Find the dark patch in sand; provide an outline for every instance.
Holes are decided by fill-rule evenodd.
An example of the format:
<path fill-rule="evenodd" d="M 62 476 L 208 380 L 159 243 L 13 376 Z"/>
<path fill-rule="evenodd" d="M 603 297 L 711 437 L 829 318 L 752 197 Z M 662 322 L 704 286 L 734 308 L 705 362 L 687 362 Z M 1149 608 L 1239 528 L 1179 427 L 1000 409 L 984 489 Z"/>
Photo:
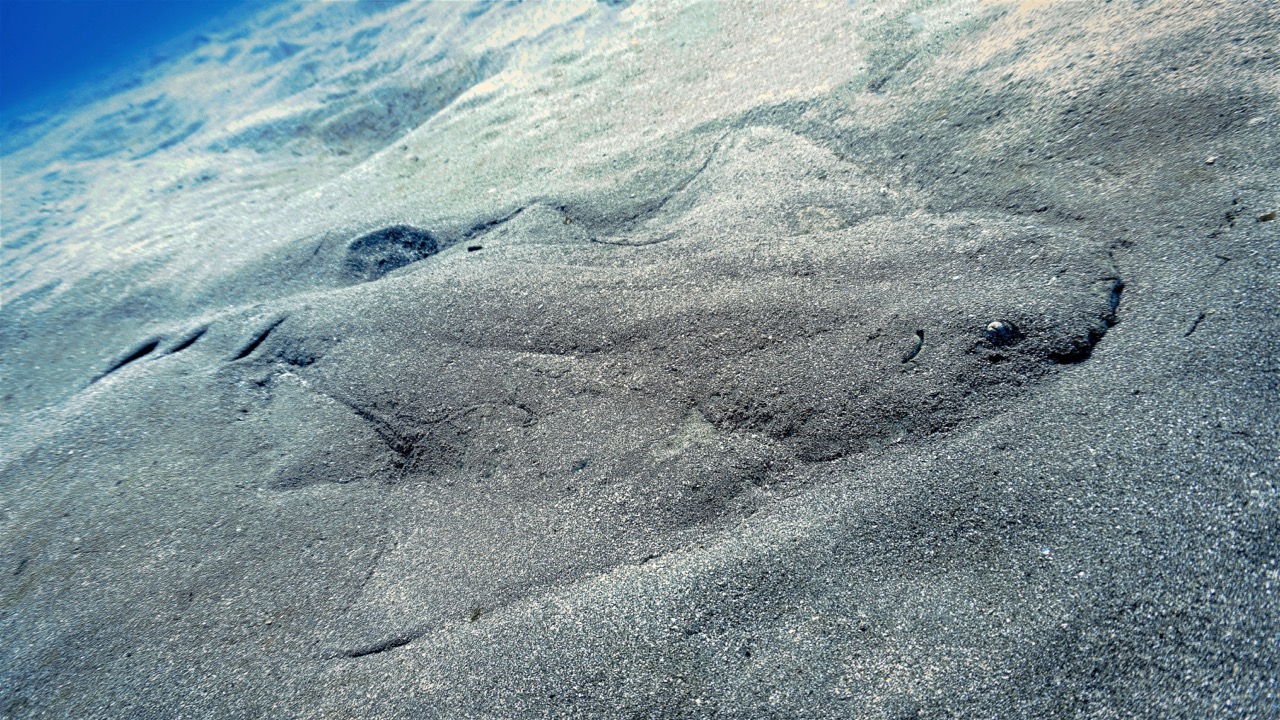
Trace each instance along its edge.
<path fill-rule="evenodd" d="M 359 282 L 376 280 L 397 269 L 426 258 L 438 251 L 438 241 L 426 231 L 406 225 L 394 225 L 362 236 L 351 242 L 347 247 L 343 268 L 348 279 Z"/>
<path fill-rule="evenodd" d="M 232 361 L 244 359 L 254 352 L 280 324 L 284 322 L 287 316 L 277 319 L 254 336 L 251 340 L 242 347 L 232 359 Z"/>
<path fill-rule="evenodd" d="M 151 338 L 132 349 L 110 365 L 107 369 L 94 379 L 95 382 L 121 369 L 127 365 L 145 357 L 155 350 L 161 342 L 161 338 Z"/>

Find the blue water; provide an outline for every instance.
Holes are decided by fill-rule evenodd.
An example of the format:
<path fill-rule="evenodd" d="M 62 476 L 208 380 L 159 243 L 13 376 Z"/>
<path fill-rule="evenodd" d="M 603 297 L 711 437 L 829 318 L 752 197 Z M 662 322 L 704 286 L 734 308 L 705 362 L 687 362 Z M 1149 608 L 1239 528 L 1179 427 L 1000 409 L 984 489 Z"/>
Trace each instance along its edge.
<path fill-rule="evenodd" d="M 0 115 L 7 115 L 44 103 L 56 105 L 72 88 L 101 78 L 120 67 L 144 60 L 163 43 L 192 31 L 241 6 L 266 0 L 0 0 Z"/>

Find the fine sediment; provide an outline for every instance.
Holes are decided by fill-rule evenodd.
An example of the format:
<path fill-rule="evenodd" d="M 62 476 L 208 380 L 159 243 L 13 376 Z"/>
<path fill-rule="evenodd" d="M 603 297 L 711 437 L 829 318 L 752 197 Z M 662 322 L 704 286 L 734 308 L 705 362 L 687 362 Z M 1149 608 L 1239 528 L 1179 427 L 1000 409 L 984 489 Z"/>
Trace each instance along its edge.
<path fill-rule="evenodd" d="M 13 123 L 5 133 L 0 331 L 0 714 L 15 717 L 853 717 L 1270 717 L 1277 712 L 1278 301 L 1277 14 L 1267 3 L 936 0 L 874 3 L 273 4 L 83 103 Z"/>

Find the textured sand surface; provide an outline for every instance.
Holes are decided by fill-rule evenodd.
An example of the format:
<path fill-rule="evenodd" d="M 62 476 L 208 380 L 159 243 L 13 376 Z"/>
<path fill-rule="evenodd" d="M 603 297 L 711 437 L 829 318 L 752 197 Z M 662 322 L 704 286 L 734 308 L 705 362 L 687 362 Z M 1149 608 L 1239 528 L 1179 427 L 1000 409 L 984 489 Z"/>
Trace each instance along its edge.
<path fill-rule="evenodd" d="M 10 717 L 589 718 L 1266 718 L 1280 716 L 1280 220 L 1280 11 L 1270 2 L 893 0 L 874 3 L 317 3 L 269 5 L 81 98 L 4 129 L 0 340 L 0 710 Z"/>

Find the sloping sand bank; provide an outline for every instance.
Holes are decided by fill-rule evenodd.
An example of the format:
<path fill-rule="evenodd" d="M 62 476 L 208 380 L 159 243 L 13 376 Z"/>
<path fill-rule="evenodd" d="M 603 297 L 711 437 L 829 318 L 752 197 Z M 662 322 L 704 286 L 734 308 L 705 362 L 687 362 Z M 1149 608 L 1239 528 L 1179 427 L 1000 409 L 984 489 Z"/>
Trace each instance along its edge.
<path fill-rule="evenodd" d="M 1267 2 L 898 0 L 874 3 L 287 4 L 265 8 L 235 28 L 198 37 L 155 65 L 6 130 L 0 352 L 0 714 L 13 717 L 586 718 L 1263 718 L 1280 712 L 1280 497 L 1280 221 L 1278 11 Z"/>

